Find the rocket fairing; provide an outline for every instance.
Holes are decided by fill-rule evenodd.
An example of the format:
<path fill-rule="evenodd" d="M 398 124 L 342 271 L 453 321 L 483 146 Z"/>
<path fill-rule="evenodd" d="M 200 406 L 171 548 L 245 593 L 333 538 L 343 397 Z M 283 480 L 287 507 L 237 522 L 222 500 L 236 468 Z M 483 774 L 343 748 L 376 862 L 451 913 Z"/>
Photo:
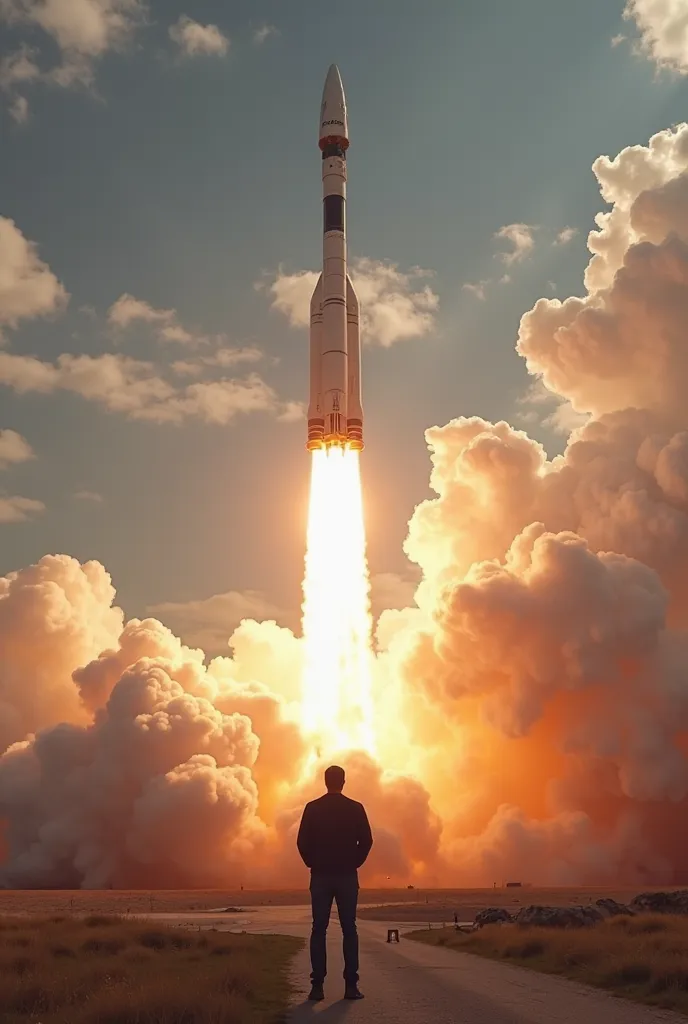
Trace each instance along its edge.
<path fill-rule="evenodd" d="M 346 104 L 338 66 L 333 64 L 328 71 L 324 87 L 320 114 L 319 145 L 322 155 L 323 211 L 323 267 L 311 300 L 310 313 L 310 383 L 307 450 L 315 450 L 337 446 L 363 450 L 359 303 L 347 271 L 347 252 L 345 214 L 346 190 L 346 154 L 349 144 Z"/>

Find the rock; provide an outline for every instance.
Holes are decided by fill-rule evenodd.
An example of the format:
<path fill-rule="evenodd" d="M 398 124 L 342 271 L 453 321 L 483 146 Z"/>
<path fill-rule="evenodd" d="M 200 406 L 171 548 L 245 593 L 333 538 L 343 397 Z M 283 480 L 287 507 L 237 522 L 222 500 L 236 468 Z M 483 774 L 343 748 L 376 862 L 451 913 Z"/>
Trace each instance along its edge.
<path fill-rule="evenodd" d="M 575 928 L 592 926 L 603 920 L 603 916 L 599 909 L 591 906 L 550 907 L 534 905 L 522 908 L 516 916 L 516 923 L 523 926 L 529 925 L 533 926 L 567 928 Z"/>
<path fill-rule="evenodd" d="M 479 912 L 476 916 L 474 923 L 474 928 L 481 928 L 487 925 L 496 924 L 510 923 L 514 920 L 512 916 L 506 909 L 495 907 L 490 907 Z"/>
<path fill-rule="evenodd" d="M 639 894 L 631 901 L 630 909 L 636 913 L 649 913 L 688 914 L 688 890 L 679 890 L 671 892 L 647 892 Z"/>
<path fill-rule="evenodd" d="M 632 916 L 634 912 L 626 904 L 621 904 L 610 898 L 603 898 L 596 900 L 596 905 L 604 916 L 608 918 L 619 916 Z"/>

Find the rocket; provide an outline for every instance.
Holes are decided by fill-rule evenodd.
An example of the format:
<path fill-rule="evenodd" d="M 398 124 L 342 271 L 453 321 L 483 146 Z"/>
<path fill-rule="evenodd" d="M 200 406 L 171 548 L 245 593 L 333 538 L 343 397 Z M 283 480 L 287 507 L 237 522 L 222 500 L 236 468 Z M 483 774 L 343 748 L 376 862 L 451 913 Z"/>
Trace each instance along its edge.
<path fill-rule="evenodd" d="M 348 274 L 345 212 L 346 198 L 346 155 L 349 144 L 346 104 L 341 77 L 335 64 L 329 68 L 323 91 L 319 125 L 319 146 L 322 156 L 323 210 L 323 258 L 322 271 L 312 296 L 310 308 L 310 391 L 309 395 L 307 449 L 312 450 L 337 446 L 363 450 L 359 306 L 356 294 Z"/>

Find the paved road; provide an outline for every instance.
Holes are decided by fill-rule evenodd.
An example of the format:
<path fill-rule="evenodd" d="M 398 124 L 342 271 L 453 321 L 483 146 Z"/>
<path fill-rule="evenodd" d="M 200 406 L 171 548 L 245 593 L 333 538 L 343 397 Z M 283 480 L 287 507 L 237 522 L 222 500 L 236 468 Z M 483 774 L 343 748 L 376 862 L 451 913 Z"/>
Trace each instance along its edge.
<path fill-rule="evenodd" d="M 334 910 L 328 936 L 328 974 L 325 1003 L 307 1003 L 309 968 L 307 949 L 294 962 L 295 1003 L 289 1024 L 472 1024 L 686 1024 L 685 1017 L 637 1005 L 569 981 L 403 939 L 403 930 L 411 930 L 413 923 L 404 922 L 400 944 L 386 944 L 387 922 L 359 921 L 361 952 L 361 988 L 366 994 L 365 1000 L 355 1003 L 343 1001 L 341 934 Z M 307 907 L 260 908 L 240 914 L 145 915 L 187 926 L 216 927 L 233 931 L 292 934 L 307 938 L 310 922 Z"/>
<path fill-rule="evenodd" d="M 291 1018 L 292 1024 L 338 1024 L 516 1024 L 667 1024 L 686 1020 L 676 1015 L 641 1007 L 569 981 L 402 939 L 399 945 L 386 943 L 386 925 L 369 922 L 360 923 L 361 955 L 361 987 L 367 998 L 358 1004 L 342 1001 L 340 932 L 332 923 L 329 944 L 330 971 L 326 988 L 327 1001 L 318 1005 L 305 1002 L 308 986 L 302 982 Z M 308 957 L 305 951 L 294 966 L 299 979 L 308 978 Z"/>

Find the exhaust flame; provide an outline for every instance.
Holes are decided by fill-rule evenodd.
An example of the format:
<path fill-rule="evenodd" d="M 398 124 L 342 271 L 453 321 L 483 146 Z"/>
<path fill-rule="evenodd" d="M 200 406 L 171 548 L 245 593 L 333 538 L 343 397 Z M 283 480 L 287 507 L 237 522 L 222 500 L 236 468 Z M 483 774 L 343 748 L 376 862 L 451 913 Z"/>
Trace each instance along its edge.
<path fill-rule="evenodd" d="M 360 749 L 373 753 L 374 748 L 371 689 L 371 621 L 359 457 L 358 452 L 349 448 L 334 447 L 315 450 L 313 454 L 304 585 L 303 622 L 305 657 L 302 718 L 303 725 L 313 738 L 321 757 L 345 747 Z"/>

